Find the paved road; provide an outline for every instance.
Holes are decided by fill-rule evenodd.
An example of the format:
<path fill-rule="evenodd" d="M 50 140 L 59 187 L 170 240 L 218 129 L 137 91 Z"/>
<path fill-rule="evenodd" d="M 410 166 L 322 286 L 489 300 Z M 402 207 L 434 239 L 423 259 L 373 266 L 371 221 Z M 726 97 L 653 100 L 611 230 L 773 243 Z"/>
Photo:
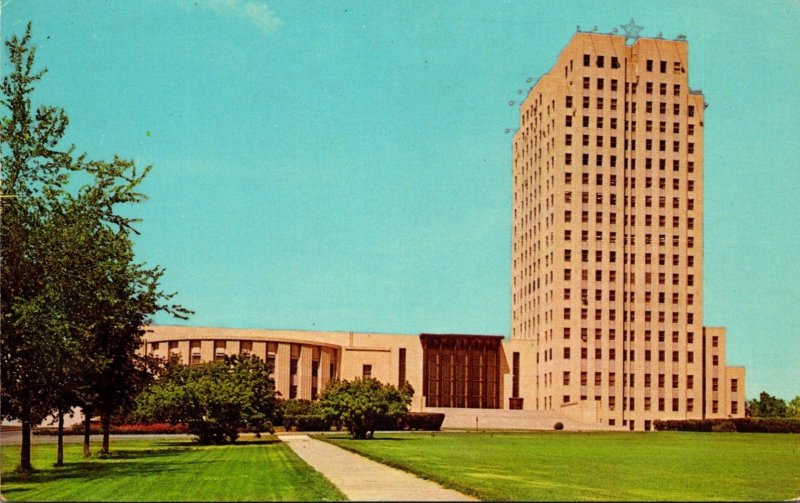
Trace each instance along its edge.
<path fill-rule="evenodd" d="M 476 501 L 476 499 L 453 490 L 447 489 L 433 482 L 421 479 L 411 474 L 379 463 L 322 441 L 316 440 L 302 434 L 278 434 L 278 437 L 297 453 L 301 458 L 331 481 L 335 485 L 351 500 L 356 501 Z"/>

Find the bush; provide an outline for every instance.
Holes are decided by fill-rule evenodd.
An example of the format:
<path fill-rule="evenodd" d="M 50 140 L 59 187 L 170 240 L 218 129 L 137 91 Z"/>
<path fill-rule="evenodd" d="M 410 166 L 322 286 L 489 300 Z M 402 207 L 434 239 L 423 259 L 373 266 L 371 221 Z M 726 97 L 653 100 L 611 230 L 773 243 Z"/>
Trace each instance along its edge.
<path fill-rule="evenodd" d="M 110 433 L 115 434 L 172 434 L 189 433 L 188 425 L 184 424 L 155 423 L 151 424 L 132 424 L 110 425 Z M 78 423 L 63 431 L 65 435 L 84 434 L 84 424 Z M 35 434 L 40 435 L 57 435 L 57 429 L 53 428 L 35 430 Z M 100 425 L 92 424 L 89 432 L 94 435 L 98 435 L 102 433 Z"/>
<path fill-rule="evenodd" d="M 371 438 L 376 430 L 388 428 L 392 429 L 397 427 L 399 419 L 406 415 L 414 390 L 408 385 L 398 388 L 371 378 L 363 379 L 357 378 L 352 381 L 333 381 L 320 397 L 319 405 L 323 415 L 331 421 L 340 421 L 342 425 L 346 426 L 351 436 L 356 439 Z"/>
<path fill-rule="evenodd" d="M 410 430 L 439 431 L 446 415 L 442 413 L 432 413 L 410 412 L 404 416 L 403 421 L 405 427 Z"/>
<path fill-rule="evenodd" d="M 301 399 L 279 399 L 275 410 L 274 419 L 274 424 L 278 426 L 285 426 L 284 421 L 285 417 L 291 417 L 305 415 L 312 415 L 316 413 L 317 405 L 309 400 Z"/>
<path fill-rule="evenodd" d="M 284 416 L 283 423 L 284 427 L 288 430 L 294 427 L 298 431 L 329 431 L 331 426 L 331 422 L 321 415 L 307 415 L 288 415 Z"/>
<path fill-rule="evenodd" d="M 776 418 L 733 418 L 690 420 L 656 420 L 653 427 L 659 431 L 687 431 L 710 432 L 735 431 L 745 433 L 800 433 L 800 419 Z"/>
<path fill-rule="evenodd" d="M 731 421 L 721 421 L 723 422 L 716 423 L 712 425 L 712 432 L 737 432 L 736 425 Z"/>
<path fill-rule="evenodd" d="M 559 422 L 556 422 L 554 426 L 554 429 L 559 431 L 564 429 L 564 427 L 563 423 Z"/>
<path fill-rule="evenodd" d="M 175 365 L 155 384 L 149 388 L 137 398 L 136 418 L 144 422 L 167 422 L 173 424 L 186 423 L 190 431 L 197 436 L 200 443 L 215 443 L 234 442 L 238 437 L 240 431 L 271 431 L 274 411 L 277 403 L 271 366 L 255 356 L 240 356 L 234 355 L 218 361 L 193 366 Z"/>

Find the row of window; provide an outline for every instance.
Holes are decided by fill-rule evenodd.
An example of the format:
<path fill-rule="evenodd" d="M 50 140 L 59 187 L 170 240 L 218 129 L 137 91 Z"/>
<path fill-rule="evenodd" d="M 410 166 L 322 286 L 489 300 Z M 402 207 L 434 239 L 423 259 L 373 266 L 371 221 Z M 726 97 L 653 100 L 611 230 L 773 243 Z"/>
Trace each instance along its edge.
<path fill-rule="evenodd" d="M 656 321 L 660 323 L 666 323 L 666 311 L 658 311 L 656 319 L 653 316 L 653 312 L 649 310 L 644 310 L 644 322 L 652 322 Z M 625 315 L 625 321 L 636 322 L 636 311 L 630 311 L 624 311 Z M 563 320 L 570 320 L 572 309 L 571 307 L 563 307 Z M 587 320 L 589 316 L 589 308 L 580 308 L 580 320 Z M 603 319 L 603 309 L 595 309 L 594 320 L 599 321 Z M 680 317 L 680 313 L 676 311 L 671 313 L 671 319 L 672 323 L 679 323 Z M 611 322 L 616 320 L 616 309 L 608 309 L 608 318 Z M 694 313 L 686 313 L 686 323 L 690 325 L 694 323 Z"/>
<path fill-rule="evenodd" d="M 623 253 L 623 263 L 636 265 L 636 253 Z M 667 265 L 666 254 L 661 253 L 657 255 L 658 261 L 658 265 L 663 266 Z M 653 254 L 649 252 L 644 254 L 645 258 L 644 265 L 651 265 L 653 262 Z M 616 263 L 617 251 L 608 251 L 608 261 L 611 263 Z M 672 259 L 671 264 L 674 266 L 680 266 L 680 255 L 676 254 L 672 254 Z M 602 262 L 603 258 L 603 250 L 595 250 L 595 262 Z M 694 267 L 694 255 L 687 255 L 687 267 Z M 571 241 L 571 230 L 565 230 L 565 241 Z M 588 238 L 588 231 L 582 231 L 582 241 L 586 242 Z M 570 261 L 567 258 L 568 252 L 571 258 L 571 250 L 564 250 L 565 261 Z M 588 256 L 583 260 L 585 250 L 582 250 L 582 262 L 588 262 Z M 516 268 L 516 259 L 513 264 Z"/>
<path fill-rule="evenodd" d="M 625 196 L 624 201 L 625 205 L 632 208 L 636 207 L 636 195 L 632 196 Z M 654 196 L 647 194 L 644 198 L 645 208 L 653 207 Z M 658 196 L 658 208 L 666 208 L 667 196 Z M 680 209 L 680 197 L 672 197 L 672 209 Z M 588 173 L 584 173 L 582 177 L 582 185 L 589 185 L 590 178 Z M 694 199 L 690 198 L 687 201 L 687 209 L 690 211 L 694 210 Z M 571 203 L 572 191 L 565 191 L 565 203 Z M 572 174 L 569 172 L 565 174 L 565 184 L 572 184 Z M 609 201 L 610 205 L 616 205 L 616 194 L 609 194 Z M 596 175 L 596 185 L 601 185 L 603 181 L 602 175 Z M 602 204 L 603 196 L 597 193 L 596 200 L 597 203 Z M 694 191 L 694 184 L 690 180 L 688 186 Z M 581 203 L 588 204 L 588 198 Z M 612 182 L 616 185 L 616 179 Z M 588 194 L 586 191 L 582 193 Z M 635 223 L 630 224 L 635 226 Z M 635 215 L 630 216 L 635 217 Z"/>
<path fill-rule="evenodd" d="M 625 283 L 636 283 L 636 277 L 634 272 L 626 272 L 622 274 Z M 659 271 L 655 277 L 659 285 L 666 285 L 666 273 Z M 645 271 L 644 278 L 644 284 L 654 284 L 654 273 Z M 567 267 L 564 271 L 563 279 L 569 282 L 572 278 L 572 270 Z M 673 272 L 671 285 L 680 285 L 680 274 Z M 608 276 L 608 281 L 613 282 L 617 279 L 617 270 L 610 270 Z M 597 269 L 595 272 L 595 281 L 603 281 L 603 269 Z M 686 277 L 686 284 L 689 286 L 694 286 L 694 274 L 688 274 Z M 581 272 L 581 280 L 588 281 L 589 271 L 584 268 Z"/>
<path fill-rule="evenodd" d="M 605 64 L 605 56 L 601 55 L 597 55 L 595 59 L 595 63 L 598 68 L 604 68 Z M 617 56 L 610 56 L 610 64 L 612 69 L 616 69 L 620 68 L 619 60 Z M 591 63 L 591 56 L 588 54 L 583 54 L 583 67 L 589 67 Z"/>
<path fill-rule="evenodd" d="M 625 187 L 636 188 L 636 177 L 624 177 Z M 581 181 L 583 185 L 589 185 L 591 178 L 591 174 L 584 171 L 581 175 Z M 568 185 L 572 184 L 573 178 L 573 173 L 569 171 L 564 171 L 564 183 Z M 603 173 L 595 173 L 595 185 L 602 186 L 605 178 Z M 609 186 L 613 187 L 617 186 L 617 175 L 612 174 L 608 176 Z M 644 177 L 645 188 L 653 188 L 653 177 Z M 672 190 L 680 190 L 680 179 L 672 178 Z M 687 180 L 687 190 L 693 193 L 695 186 L 694 180 Z M 659 178 L 659 189 L 666 190 L 666 178 Z M 652 196 L 648 194 L 645 198 L 645 205 L 652 204 Z M 571 202 L 571 191 L 565 192 L 565 202 Z M 565 164 L 571 164 L 571 154 L 566 153 Z M 611 204 L 616 204 L 616 194 L 610 194 Z M 598 202 L 602 202 L 602 194 L 598 193 L 596 196 Z M 589 203 L 588 198 L 582 202 Z M 632 196 L 634 204 L 636 196 Z M 676 197 L 673 201 L 679 201 Z M 585 158 L 589 154 L 584 154 Z M 665 195 L 660 197 L 664 199 Z"/>
<path fill-rule="evenodd" d="M 595 97 L 595 110 L 604 110 L 606 107 L 606 101 L 604 97 Z M 637 102 L 630 102 L 630 106 L 627 101 L 625 104 L 625 113 L 637 113 Z M 668 112 L 668 103 L 664 102 L 659 102 L 658 113 L 665 116 Z M 654 113 L 654 103 L 650 100 L 645 100 L 645 113 L 651 114 Z M 582 109 L 591 109 L 591 96 L 583 96 L 582 101 Z M 609 110 L 614 111 L 618 110 L 618 102 L 617 98 L 610 98 L 608 105 Z M 681 107 L 679 103 L 672 103 L 672 114 L 676 116 L 680 115 Z M 647 120 L 647 122 L 652 122 L 652 120 Z M 693 130 L 688 134 L 693 134 Z"/>
<path fill-rule="evenodd" d="M 655 300 L 652 291 L 648 290 L 644 292 L 644 302 L 648 304 L 655 301 L 659 304 L 667 304 L 667 299 L 666 292 L 655 292 L 657 295 Z M 612 302 L 616 302 L 616 290 L 595 289 L 594 301 L 599 302 L 603 300 L 603 293 L 607 292 L 608 301 Z M 581 289 L 581 300 L 586 304 L 589 299 L 589 289 Z M 624 299 L 634 303 L 635 299 L 635 292 L 623 292 Z M 572 290 L 569 288 L 563 288 L 563 300 L 570 300 L 572 295 Z M 679 292 L 672 292 L 671 300 L 673 304 L 680 304 L 680 296 Z M 694 294 L 688 293 L 686 300 L 686 305 L 694 305 Z"/>
<path fill-rule="evenodd" d="M 634 120 L 629 121 L 627 119 L 624 124 L 624 131 L 637 132 L 638 121 Z M 595 129 L 603 129 L 605 126 L 605 117 L 601 115 L 595 118 Z M 591 128 L 591 115 L 583 115 L 581 122 L 582 128 Z M 655 121 L 648 119 L 645 122 L 645 132 L 654 132 Z M 658 133 L 667 133 L 667 121 L 658 121 Z M 609 126 L 611 130 L 618 130 L 618 121 L 616 117 L 611 117 L 609 121 Z M 565 126 L 572 127 L 574 122 L 573 115 L 565 115 Z M 673 122 L 673 126 L 672 130 L 673 134 L 680 134 L 680 124 Z M 694 136 L 695 128 L 693 124 L 687 124 L 687 134 Z M 530 147 L 538 147 L 538 141 L 536 137 L 532 137 L 533 143 Z M 571 146 L 571 135 L 567 134 L 566 140 L 570 141 L 566 144 Z M 527 143 L 523 145 L 525 153 L 529 146 Z M 552 139 L 547 142 L 548 150 L 549 149 Z M 541 150 L 538 155 L 541 156 Z"/>
<path fill-rule="evenodd" d="M 649 227 L 654 226 L 654 217 L 658 216 L 658 227 L 666 227 L 667 218 L 666 215 L 661 215 L 645 214 L 644 226 Z M 624 215 L 624 225 L 636 226 L 636 215 Z M 595 214 L 594 222 L 598 224 L 603 224 L 605 213 L 598 210 Z M 590 223 L 590 212 L 584 209 L 581 213 L 581 219 L 582 223 Z M 616 213 L 611 211 L 608 215 L 608 223 L 611 225 L 617 225 Z M 686 217 L 686 223 L 687 229 L 694 230 L 694 226 L 695 221 L 694 217 Z M 672 216 L 672 228 L 680 228 L 680 216 Z M 572 210 L 565 210 L 565 222 L 572 222 L 571 218 Z M 566 229 L 565 234 L 565 240 L 568 241 L 571 239 L 571 231 Z M 646 242 L 650 243 L 650 238 L 646 237 Z M 566 234 L 566 232 L 570 232 L 570 234 Z"/>
<path fill-rule="evenodd" d="M 632 342 L 636 341 L 636 334 L 635 330 L 629 330 L 623 338 Z M 660 329 L 657 333 L 658 343 L 666 343 L 666 332 Z M 582 342 L 588 342 L 588 328 L 583 326 L 580 330 Z M 673 344 L 678 344 L 680 341 L 680 335 L 678 331 L 672 331 L 671 338 Z M 563 338 L 568 341 L 571 337 L 571 327 L 563 327 Z M 694 344 L 694 332 L 689 331 L 686 335 L 686 344 Z M 608 330 L 608 339 L 612 341 L 616 340 L 616 330 L 612 328 Z M 648 342 L 652 340 L 652 331 L 648 329 L 644 331 L 644 341 Z M 596 340 L 602 340 L 603 329 L 596 328 L 594 334 Z"/>
<path fill-rule="evenodd" d="M 644 244 L 649 245 L 658 243 L 658 246 L 667 246 L 667 236 L 663 234 L 658 235 L 658 241 L 653 234 L 648 233 L 644 235 Z M 623 245 L 636 245 L 636 234 L 624 234 Z M 617 243 L 617 232 L 611 230 L 608 234 L 608 243 L 613 244 Z M 604 242 L 604 236 L 602 230 L 595 230 L 595 240 L 598 242 Z M 676 235 L 672 235 L 672 246 L 676 247 L 680 246 L 680 238 Z M 690 235 L 687 239 L 687 248 L 694 248 L 694 237 Z M 582 230 L 582 242 L 588 242 L 588 230 Z M 569 223 L 572 221 L 571 216 L 571 212 L 565 210 L 565 222 Z M 522 241 L 525 242 L 528 236 L 522 234 Z M 553 262 L 550 260 L 546 260 L 546 266 Z M 588 224 L 588 218 L 582 221 Z M 571 239 L 571 230 L 569 236 Z"/>
<path fill-rule="evenodd" d="M 685 73 L 685 69 L 680 61 L 673 61 L 672 66 L 673 74 L 678 74 Z M 606 59 L 604 55 L 595 55 L 595 66 L 598 68 L 605 68 Z M 662 60 L 658 61 L 659 72 L 666 75 L 668 68 L 668 61 Z M 617 56 L 610 56 L 610 67 L 613 69 L 619 69 L 621 66 Z M 654 72 L 655 62 L 652 58 L 645 61 L 645 67 L 647 72 Z M 592 59 L 590 54 L 583 54 L 583 67 L 590 67 Z"/>
<path fill-rule="evenodd" d="M 628 386 L 632 388 L 636 388 L 636 374 L 625 374 L 624 379 L 623 386 Z M 657 374 L 657 388 L 666 388 L 666 374 Z M 647 388 L 652 387 L 652 374 L 647 373 L 643 375 L 643 387 Z M 616 386 L 616 372 L 609 372 L 607 376 L 608 387 L 612 387 Z M 594 386 L 602 386 L 603 380 L 603 372 L 594 372 Z M 671 387 L 675 389 L 679 388 L 680 374 L 671 374 Z M 571 384 L 571 371 L 563 371 L 562 383 L 566 386 Z M 588 372 L 582 371 L 580 374 L 580 386 L 588 386 Z M 686 389 L 694 389 L 694 375 L 686 375 Z"/>
<path fill-rule="evenodd" d="M 635 411 L 635 397 L 624 397 L 625 402 L 623 406 L 625 410 Z M 693 398 L 686 398 L 686 412 L 694 412 L 694 402 Z M 644 410 L 648 411 L 652 410 L 652 401 L 651 397 L 644 397 Z M 658 401 L 658 411 L 665 412 L 665 398 L 659 396 Z M 672 398 L 672 412 L 678 412 L 680 402 L 678 398 Z M 608 406 L 611 411 L 615 410 L 616 404 L 615 396 L 609 396 Z M 563 395 L 564 403 L 570 403 L 570 395 Z M 615 425 L 615 419 L 609 419 L 609 425 Z M 649 431 L 649 421 L 645 421 L 646 427 Z M 600 396 L 596 396 L 595 400 L 600 402 Z M 586 400 L 587 396 L 581 396 L 581 400 Z M 632 430 L 634 421 L 630 421 Z"/>
<path fill-rule="evenodd" d="M 659 84 L 659 95 L 663 96 L 667 96 L 669 87 L 665 81 Z M 650 81 L 645 81 L 645 93 L 649 95 L 654 94 L 654 82 Z M 595 89 L 600 90 L 605 90 L 605 79 L 601 77 L 595 80 L 596 84 Z M 679 97 L 681 92 L 681 85 L 676 83 L 672 85 L 672 96 Z M 583 89 L 587 90 L 591 89 L 591 77 L 584 76 L 582 82 Z M 618 91 L 618 79 L 609 79 L 610 86 L 609 87 L 612 92 Z M 638 89 L 638 81 L 626 86 L 626 90 L 635 94 Z M 565 107 L 570 108 L 573 106 L 573 98 L 570 94 L 565 97 Z"/>

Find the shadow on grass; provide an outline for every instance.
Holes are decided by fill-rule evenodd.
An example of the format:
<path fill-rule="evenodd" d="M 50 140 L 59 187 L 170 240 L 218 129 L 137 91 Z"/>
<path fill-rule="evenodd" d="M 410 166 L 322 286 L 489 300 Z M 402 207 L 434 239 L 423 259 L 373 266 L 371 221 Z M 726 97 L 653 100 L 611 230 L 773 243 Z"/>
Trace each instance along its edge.
<path fill-rule="evenodd" d="M 30 484 L 39 484 L 68 479 L 82 479 L 86 482 L 101 478 L 112 477 L 138 477 L 150 474 L 160 474 L 177 469 L 181 469 L 192 462 L 183 462 L 177 465 L 168 461 L 154 461 L 140 462 L 146 458 L 167 458 L 185 453 L 190 447 L 183 448 L 134 450 L 125 450 L 113 451 L 103 460 L 95 458 L 84 461 L 64 463 L 63 467 L 54 467 L 43 469 L 37 469 L 30 473 L 11 472 L 4 475 L 3 479 L 4 485 L 13 483 Z M 28 489 L 22 488 L 4 488 L 5 495 L 18 491 L 24 491 Z M 120 460 L 112 462 L 105 461 Z"/>

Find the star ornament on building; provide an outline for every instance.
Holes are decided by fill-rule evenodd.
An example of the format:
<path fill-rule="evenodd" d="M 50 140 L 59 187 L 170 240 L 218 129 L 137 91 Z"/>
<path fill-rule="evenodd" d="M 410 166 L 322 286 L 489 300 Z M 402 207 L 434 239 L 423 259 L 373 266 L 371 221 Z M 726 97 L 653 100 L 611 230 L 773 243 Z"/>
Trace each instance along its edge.
<path fill-rule="evenodd" d="M 632 17 L 628 24 L 622 25 L 619 26 L 624 30 L 624 35 L 627 43 L 629 39 L 637 40 L 640 36 L 639 34 L 643 27 L 636 24 Z"/>

